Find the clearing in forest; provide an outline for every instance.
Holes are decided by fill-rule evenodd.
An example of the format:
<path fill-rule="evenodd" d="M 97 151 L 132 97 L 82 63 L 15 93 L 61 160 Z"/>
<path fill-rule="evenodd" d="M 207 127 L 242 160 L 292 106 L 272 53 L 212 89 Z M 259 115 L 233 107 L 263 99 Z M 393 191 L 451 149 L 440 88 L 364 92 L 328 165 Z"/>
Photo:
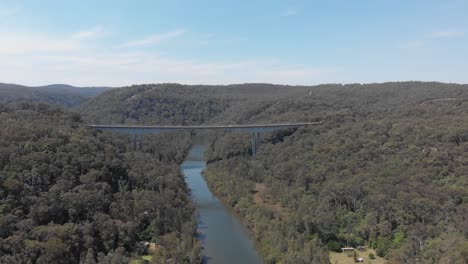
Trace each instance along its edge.
<path fill-rule="evenodd" d="M 253 195 L 254 202 L 256 205 L 260 205 L 270 209 L 273 213 L 274 213 L 275 217 L 279 217 L 283 218 L 287 216 L 287 214 L 281 204 L 272 200 L 265 184 L 261 183 L 255 183 L 255 192 Z"/>
<path fill-rule="evenodd" d="M 359 257 L 363 258 L 364 262 L 362 263 L 375 264 L 386 264 L 387 262 L 385 259 L 377 256 L 375 250 L 371 249 L 367 249 L 364 251 L 356 251 Z M 330 258 L 330 263 L 333 264 L 354 264 L 354 258 L 351 256 L 350 258 L 347 254 L 343 253 L 333 252 L 329 252 Z M 368 255 L 372 253 L 373 255 L 374 253 L 375 259 L 370 259 Z"/>

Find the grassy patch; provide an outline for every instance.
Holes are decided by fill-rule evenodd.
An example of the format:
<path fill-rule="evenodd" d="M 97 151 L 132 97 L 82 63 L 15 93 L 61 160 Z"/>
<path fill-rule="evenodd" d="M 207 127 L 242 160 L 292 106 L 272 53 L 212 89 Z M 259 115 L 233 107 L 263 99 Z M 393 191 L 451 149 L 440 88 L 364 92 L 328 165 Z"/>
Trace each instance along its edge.
<path fill-rule="evenodd" d="M 365 251 L 356 251 L 358 255 L 358 257 L 360 257 L 364 259 L 364 263 L 373 264 L 386 264 L 387 262 L 384 258 L 378 257 L 373 249 L 368 249 Z M 330 257 L 330 263 L 333 264 L 353 264 L 355 263 L 353 257 L 348 257 L 345 253 L 331 252 L 329 253 Z M 375 255 L 375 259 L 370 259 L 369 256 L 370 252 L 371 253 Z"/>
<path fill-rule="evenodd" d="M 141 264 L 146 262 L 144 261 L 151 261 L 153 258 L 153 256 L 149 255 L 143 255 L 145 256 L 141 256 L 139 259 L 135 259 L 130 262 L 130 264 Z"/>

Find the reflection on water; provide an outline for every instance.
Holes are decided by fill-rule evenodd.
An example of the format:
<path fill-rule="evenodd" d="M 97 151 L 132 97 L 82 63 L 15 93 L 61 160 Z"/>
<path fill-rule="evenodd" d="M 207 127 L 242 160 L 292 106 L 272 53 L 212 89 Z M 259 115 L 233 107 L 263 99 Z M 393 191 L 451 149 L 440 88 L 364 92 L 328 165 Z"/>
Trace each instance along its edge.
<path fill-rule="evenodd" d="M 204 248 L 205 262 L 211 264 L 239 264 L 262 263 L 261 259 L 255 249 L 252 241 L 251 241 L 245 228 L 222 204 L 210 191 L 201 173 L 205 166 L 203 154 L 204 149 L 202 145 L 194 145 L 191 150 L 185 161 L 181 167 L 186 179 L 186 181 L 192 193 L 192 198 L 196 204 L 198 213 L 198 222 L 199 238 L 202 242 Z"/>

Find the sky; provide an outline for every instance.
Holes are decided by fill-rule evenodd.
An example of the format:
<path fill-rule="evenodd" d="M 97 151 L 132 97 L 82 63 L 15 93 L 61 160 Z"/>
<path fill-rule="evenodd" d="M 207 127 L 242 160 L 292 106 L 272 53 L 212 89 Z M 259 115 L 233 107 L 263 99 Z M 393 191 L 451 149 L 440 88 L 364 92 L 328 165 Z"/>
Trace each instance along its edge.
<path fill-rule="evenodd" d="M 323 83 L 365 83 L 414 80 L 468 83 L 468 0 L 324 0 L 320 1 L 256 0 L 247 1 L 203 0 L 98 0 L 34 0 L 0 0 L 0 82 L 35 86 L 58 83 L 64 83 L 79 86 L 119 86 L 147 83 L 220 84 L 243 83 L 271 83 L 297 85 L 311 85 Z"/>

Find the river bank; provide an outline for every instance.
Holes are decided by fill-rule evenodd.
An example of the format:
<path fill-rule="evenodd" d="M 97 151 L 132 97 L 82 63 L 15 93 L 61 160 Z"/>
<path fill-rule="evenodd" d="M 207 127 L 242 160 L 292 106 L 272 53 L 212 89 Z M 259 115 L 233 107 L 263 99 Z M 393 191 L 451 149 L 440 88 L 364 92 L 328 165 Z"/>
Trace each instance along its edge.
<path fill-rule="evenodd" d="M 254 244 L 251 240 L 247 230 L 242 224 L 223 204 L 210 190 L 201 173 L 206 167 L 203 154 L 204 149 L 202 145 L 194 145 L 190 151 L 181 167 L 183 173 L 187 184 L 191 191 L 192 198 L 197 208 L 197 214 L 199 238 L 203 245 L 204 263 L 214 264 L 218 263 L 229 264 L 241 263 L 252 264 L 262 263 L 262 259 L 255 250 Z"/>
<path fill-rule="evenodd" d="M 213 192 L 224 201 L 224 203 L 232 208 L 249 228 L 255 239 L 257 247 L 265 262 L 266 263 L 329 263 L 329 259 L 328 252 L 325 251 L 317 234 L 307 234 L 300 228 L 303 228 L 302 219 L 299 219 L 285 210 L 274 198 L 270 196 L 269 189 L 262 185 L 256 186 L 255 182 L 249 179 L 235 174 L 234 171 L 226 171 L 221 160 L 221 163 L 211 163 L 205 171 L 205 178 Z"/>

